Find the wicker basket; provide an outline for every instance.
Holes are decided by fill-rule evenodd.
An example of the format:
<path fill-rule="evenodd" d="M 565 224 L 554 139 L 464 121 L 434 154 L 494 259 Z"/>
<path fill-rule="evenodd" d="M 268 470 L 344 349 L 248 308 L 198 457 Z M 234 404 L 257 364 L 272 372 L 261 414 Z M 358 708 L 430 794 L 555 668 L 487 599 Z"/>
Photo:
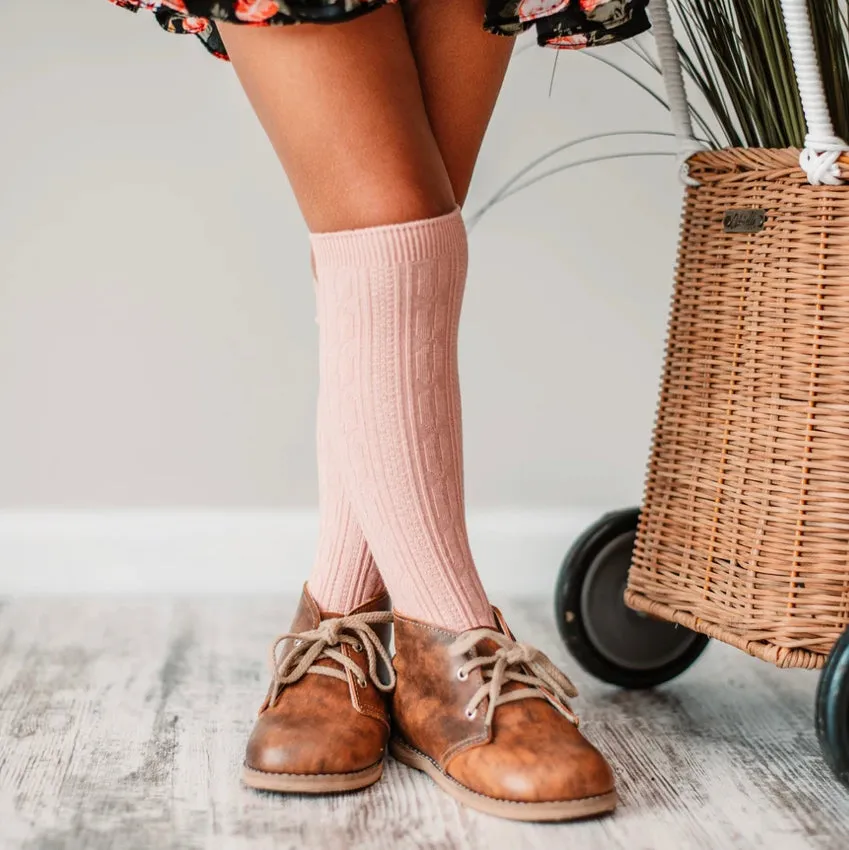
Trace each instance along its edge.
<path fill-rule="evenodd" d="M 689 177 L 663 380 L 639 530 L 625 598 L 628 606 L 720 639 L 779 666 L 818 668 L 849 623 L 849 186 L 840 185 L 840 163 L 819 77 L 804 61 L 806 8 L 801 23 L 788 15 L 787 23 L 809 129 L 804 172 L 798 150 L 733 149 L 698 152 L 687 160 Z M 682 115 L 683 83 L 667 42 L 664 67 L 682 142 L 692 144 L 692 132 Z M 836 185 L 811 185 L 812 175 L 828 175 Z M 801 3 L 785 0 L 785 12 L 799 13 Z M 665 25 L 655 16 L 659 48 Z"/>

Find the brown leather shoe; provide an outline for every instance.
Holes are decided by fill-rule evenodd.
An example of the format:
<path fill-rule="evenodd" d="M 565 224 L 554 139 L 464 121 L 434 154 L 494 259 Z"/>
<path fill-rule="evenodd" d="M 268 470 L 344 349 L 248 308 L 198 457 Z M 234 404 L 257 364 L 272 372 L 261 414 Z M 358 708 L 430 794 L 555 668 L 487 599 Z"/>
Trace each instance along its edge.
<path fill-rule="evenodd" d="M 355 790 L 375 783 L 382 774 L 389 729 L 386 695 L 394 687 L 394 675 L 387 650 L 391 616 L 388 596 L 372 599 L 345 616 L 321 612 L 305 586 L 290 632 L 277 637 L 271 648 L 273 679 L 248 743 L 242 778 L 244 783 L 253 788 L 278 792 L 323 793 Z"/>
<path fill-rule="evenodd" d="M 395 664 L 397 684 L 393 700 L 393 735 L 389 749 L 398 760 L 429 775 L 445 791 L 464 805 L 497 816 L 526 821 L 560 821 L 600 814 L 614 809 L 617 801 L 612 772 L 604 757 L 577 731 L 578 721 L 566 702 L 577 693 L 567 678 L 540 651 L 515 641 L 498 610 L 494 609 L 500 630 L 478 629 L 456 633 L 395 614 Z"/>

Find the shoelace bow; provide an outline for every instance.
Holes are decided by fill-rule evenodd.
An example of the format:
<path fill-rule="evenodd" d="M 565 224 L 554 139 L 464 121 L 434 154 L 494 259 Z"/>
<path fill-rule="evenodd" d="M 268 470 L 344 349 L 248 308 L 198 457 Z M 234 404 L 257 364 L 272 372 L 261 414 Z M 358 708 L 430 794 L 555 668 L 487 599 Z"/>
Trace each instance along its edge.
<path fill-rule="evenodd" d="M 484 638 L 500 645 L 493 655 L 478 655 L 465 662 L 457 672 L 457 677 L 464 681 L 473 670 L 482 668 L 484 682 L 471 698 L 465 709 L 467 717 L 473 718 L 483 700 L 488 697 L 488 707 L 484 724 L 490 727 L 496 707 L 512 702 L 532 698 L 545 699 L 577 727 L 578 719 L 568 706 L 567 700 L 578 695 L 577 689 L 564 673 L 551 662 L 546 655 L 532 646 L 515 641 L 500 632 L 485 627 L 465 632 L 450 646 L 449 653 L 453 656 L 461 656 L 471 651 Z M 500 693 L 507 682 L 516 682 L 527 684 L 526 688 Z M 522 667 L 529 672 L 522 672 Z"/>
<path fill-rule="evenodd" d="M 365 687 L 367 683 L 366 674 L 355 660 L 341 652 L 341 645 L 348 644 L 358 652 L 365 651 L 368 663 L 367 676 L 381 692 L 389 692 L 395 687 L 395 675 L 389 654 L 378 636 L 370 626 L 374 624 L 387 624 L 392 622 L 392 612 L 368 612 L 322 621 L 317 628 L 308 631 L 283 633 L 273 641 L 270 651 L 270 661 L 273 676 L 266 705 L 273 706 L 283 689 L 309 673 L 333 677 L 347 682 L 346 670 L 352 674 L 360 687 Z M 387 683 L 382 682 L 377 667 L 379 657 L 384 663 L 390 679 Z M 293 641 L 292 646 L 282 657 L 278 659 L 278 646 L 289 638 Z M 319 665 L 317 661 L 328 658 L 340 666 Z"/>

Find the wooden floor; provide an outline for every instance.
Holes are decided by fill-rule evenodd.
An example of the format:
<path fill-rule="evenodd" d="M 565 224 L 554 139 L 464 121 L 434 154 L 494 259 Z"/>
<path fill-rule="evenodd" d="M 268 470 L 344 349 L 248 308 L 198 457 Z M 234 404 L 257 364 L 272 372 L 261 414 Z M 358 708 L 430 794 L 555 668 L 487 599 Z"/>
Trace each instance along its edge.
<path fill-rule="evenodd" d="M 271 636 L 287 626 L 295 603 L 271 599 L 100 599 L 66 598 L 9 600 L 0 606 L 0 847 L 4 850 L 160 850 L 302 848 L 374 850 L 458 848 L 465 850 L 596 850 L 689 850 L 741 848 L 841 850 L 849 846 L 849 795 L 832 782 L 820 758 L 811 720 L 816 674 L 780 671 L 723 646 L 713 646 L 691 671 L 656 693 L 625 693 L 595 683 L 570 664 L 555 632 L 549 600 L 504 605 L 515 632 L 544 649 L 573 674 L 583 694 L 577 704 L 588 733 L 608 755 L 617 770 L 623 803 L 615 816 L 587 823 L 549 826 L 513 824 L 461 809 L 418 774 L 391 762 L 382 782 L 362 794 L 317 799 L 275 796 L 242 789 L 236 781 L 243 745 L 267 683 L 265 652 Z"/>

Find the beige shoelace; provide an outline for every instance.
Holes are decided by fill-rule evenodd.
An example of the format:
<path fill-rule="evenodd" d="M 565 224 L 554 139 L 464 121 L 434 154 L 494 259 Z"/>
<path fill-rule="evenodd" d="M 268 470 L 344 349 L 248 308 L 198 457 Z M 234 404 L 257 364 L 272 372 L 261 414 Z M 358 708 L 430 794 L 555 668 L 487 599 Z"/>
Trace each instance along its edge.
<path fill-rule="evenodd" d="M 298 633 L 283 633 L 273 640 L 270 652 L 270 660 L 273 677 L 266 705 L 273 706 L 284 688 L 310 673 L 333 677 L 347 682 L 346 670 L 350 672 L 361 688 L 367 685 L 366 674 L 356 662 L 341 651 L 341 644 L 348 644 L 358 652 L 365 651 L 368 662 L 368 677 L 380 691 L 389 692 L 395 687 L 395 675 L 389 654 L 372 628 L 372 624 L 387 624 L 392 622 L 392 612 L 367 612 L 323 621 L 316 629 Z M 291 649 L 278 659 L 278 646 L 289 638 L 293 641 Z M 384 662 L 389 678 L 387 683 L 382 682 L 378 670 L 378 658 Z M 340 666 L 319 665 L 319 659 L 330 659 Z"/>
<path fill-rule="evenodd" d="M 500 645 L 493 655 L 478 655 L 465 662 L 457 671 L 458 678 L 464 682 L 473 670 L 481 668 L 484 682 L 468 702 L 465 711 L 469 719 L 474 718 L 482 701 L 488 697 L 488 707 L 484 724 L 490 727 L 496 708 L 500 705 L 525 699 L 544 699 L 577 726 L 578 719 L 568 706 L 567 700 L 579 694 L 571 681 L 541 652 L 532 646 L 515 641 L 500 632 L 485 627 L 465 632 L 450 646 L 449 653 L 453 656 L 462 656 L 474 649 L 481 639 L 488 639 Z M 526 688 L 500 693 L 507 682 L 517 682 L 525 684 Z"/>

